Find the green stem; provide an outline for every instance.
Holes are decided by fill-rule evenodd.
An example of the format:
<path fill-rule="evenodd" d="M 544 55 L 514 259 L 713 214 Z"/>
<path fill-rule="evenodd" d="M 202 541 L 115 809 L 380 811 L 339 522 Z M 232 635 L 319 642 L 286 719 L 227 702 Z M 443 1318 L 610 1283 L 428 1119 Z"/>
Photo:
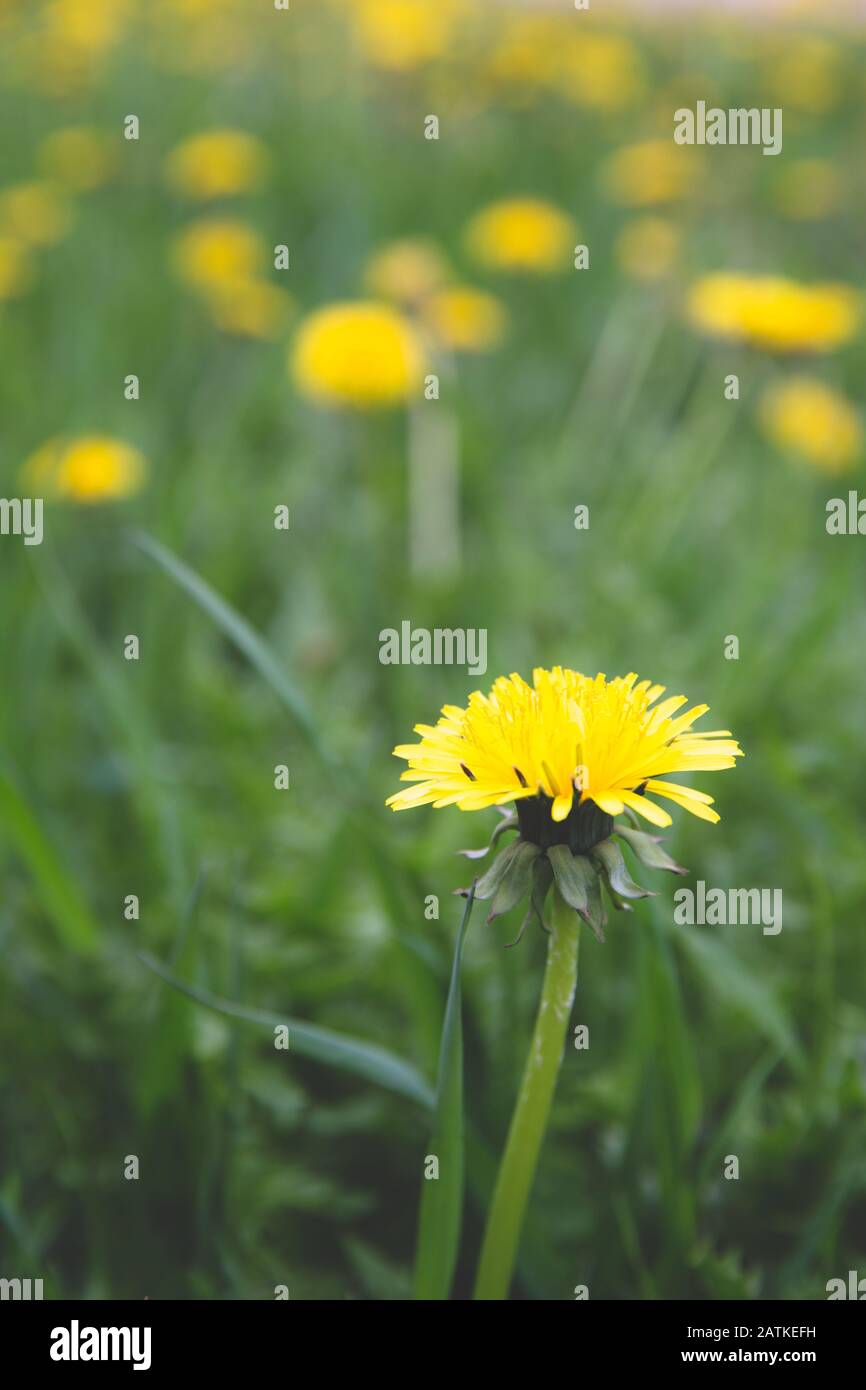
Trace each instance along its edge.
<path fill-rule="evenodd" d="M 508 1297 L 527 1200 L 531 1189 L 562 1057 L 577 981 L 579 918 L 554 889 L 551 932 L 544 978 L 534 1033 L 496 1184 L 481 1255 L 474 1296 L 476 1300 L 502 1300 Z"/>

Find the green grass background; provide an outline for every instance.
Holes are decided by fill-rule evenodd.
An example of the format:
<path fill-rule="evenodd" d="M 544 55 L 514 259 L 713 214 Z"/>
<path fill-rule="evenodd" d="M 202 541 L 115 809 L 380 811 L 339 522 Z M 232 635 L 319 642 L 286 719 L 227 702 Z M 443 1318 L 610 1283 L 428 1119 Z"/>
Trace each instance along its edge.
<path fill-rule="evenodd" d="M 825 502 L 863 479 L 826 480 L 776 453 L 755 433 L 753 398 L 786 364 L 701 342 L 681 321 L 680 294 L 692 273 L 731 266 L 862 285 L 863 43 L 838 39 L 839 99 L 825 116 L 789 112 L 779 160 L 751 148 L 711 151 L 711 185 L 676 212 L 688 233 L 674 283 L 650 291 L 622 278 L 611 245 L 629 217 L 599 192 L 599 165 L 621 143 L 668 132 L 661 95 L 674 78 L 699 98 L 705 78 L 734 103 L 778 104 L 762 84 L 781 34 L 744 30 L 728 45 L 698 20 L 633 35 L 649 72 L 647 100 L 608 118 L 547 95 L 470 101 L 471 51 L 424 72 L 387 78 L 359 61 L 338 14 L 303 5 L 250 22 L 250 46 L 217 72 L 166 71 L 134 30 L 71 92 L 52 95 L 5 57 L 0 93 L 5 184 L 32 176 L 38 140 L 57 127 L 86 120 L 118 134 L 122 167 L 111 185 L 80 199 L 70 237 L 40 255 L 36 286 L 0 316 L 3 494 L 17 497 L 22 459 L 56 432 L 108 431 L 139 445 L 152 463 L 148 486 L 130 503 L 91 510 L 51 504 L 41 548 L 2 537 L 0 746 L 0 1275 L 44 1278 L 49 1297 L 270 1298 L 281 1283 L 298 1299 L 407 1297 L 430 1118 L 422 1103 L 292 1049 L 274 1051 L 271 1023 L 227 1016 L 176 993 L 138 958 L 142 950 L 211 995 L 381 1045 L 433 1080 L 466 865 L 452 851 L 484 842 L 495 815 L 386 811 L 399 769 L 390 748 L 480 682 L 455 669 L 380 666 L 378 631 L 394 625 L 487 627 L 489 676 L 543 664 L 646 675 L 712 706 L 708 727 L 731 727 L 747 752 L 736 771 L 703 779 L 723 817 L 715 828 L 677 814 L 667 847 L 708 885 L 781 887 L 785 929 L 673 927 L 670 882 L 655 901 L 611 922 L 604 947 L 586 936 L 574 1022 L 589 1024 L 590 1049 L 567 1051 L 526 1229 L 513 1296 L 566 1300 L 584 1282 L 593 1298 L 823 1298 L 827 1279 L 866 1269 L 866 983 L 863 737 L 866 690 L 863 538 L 825 535 Z M 406 561 L 406 422 L 401 413 L 349 420 L 316 411 L 295 394 L 285 369 L 287 342 L 251 343 L 219 335 L 167 269 L 168 242 L 194 210 L 165 191 L 161 162 L 178 139 L 213 124 L 239 125 L 267 142 L 274 173 L 261 195 L 227 203 L 293 255 L 286 286 L 302 310 L 358 292 L 365 259 L 384 240 L 417 232 L 437 239 L 467 277 L 500 293 L 512 317 L 509 341 L 491 356 L 462 362 L 442 404 L 459 419 L 465 563 L 456 580 L 414 582 Z M 545 948 L 537 933 L 509 952 L 517 920 L 486 926 L 475 911 L 462 962 L 468 1189 L 455 1296 L 469 1295 L 487 1201 L 532 1025 Z M 487 200 L 524 191 L 549 198 L 578 218 L 592 269 L 555 279 L 506 283 L 473 273 L 460 247 L 464 221 Z M 816 224 L 780 221 L 772 195 L 787 160 L 829 158 L 847 184 L 841 212 Z M 214 616 L 134 541 L 139 530 L 160 540 L 260 634 L 285 687 L 254 667 Z M 815 368 L 860 403 L 866 357 L 861 339 Z M 140 114 L 140 142 L 119 141 L 126 113 Z M 442 120 L 439 143 L 422 140 L 424 114 Z M 141 401 L 123 400 L 126 373 L 141 375 Z M 726 373 L 740 374 L 741 401 L 722 399 Z M 141 660 L 122 660 L 125 634 L 140 636 Z M 292 508 L 287 535 L 271 525 L 277 503 Z M 126 894 L 140 895 L 141 921 L 123 920 Z M 290 791 L 273 790 L 276 763 L 291 767 Z M 590 505 L 590 530 L 573 530 L 575 504 Z M 725 635 L 739 636 L 739 661 L 723 659 Z M 722 1178 L 727 1154 L 740 1157 L 739 1181 Z M 440 896 L 440 920 L 424 920 L 426 895 Z M 128 1154 L 140 1157 L 140 1180 L 123 1179 Z"/>

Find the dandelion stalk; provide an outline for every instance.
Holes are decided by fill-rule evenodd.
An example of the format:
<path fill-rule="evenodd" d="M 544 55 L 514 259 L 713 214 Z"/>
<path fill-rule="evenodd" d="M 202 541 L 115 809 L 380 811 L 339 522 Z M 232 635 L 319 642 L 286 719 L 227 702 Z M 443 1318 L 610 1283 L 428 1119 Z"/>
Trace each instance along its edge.
<path fill-rule="evenodd" d="M 483 1245 L 474 1296 L 478 1300 L 501 1300 L 507 1298 L 519 1244 L 524 1214 L 535 1172 L 563 1054 L 565 1039 L 577 983 L 579 929 L 579 918 L 554 889 L 552 896 L 552 928 L 549 940 L 547 962 L 534 1032 L 497 1180 Z"/>

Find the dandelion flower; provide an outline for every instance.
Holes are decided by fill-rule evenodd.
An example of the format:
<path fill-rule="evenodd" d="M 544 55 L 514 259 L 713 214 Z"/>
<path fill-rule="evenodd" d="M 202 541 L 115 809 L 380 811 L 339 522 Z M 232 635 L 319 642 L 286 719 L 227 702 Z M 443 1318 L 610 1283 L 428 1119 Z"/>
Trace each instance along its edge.
<path fill-rule="evenodd" d="M 502 200 L 488 206 L 473 217 L 466 231 L 467 247 L 479 264 L 496 271 L 547 274 L 564 270 L 570 265 L 577 229 L 572 219 L 553 205 L 542 200 L 528 197 Z"/>
<path fill-rule="evenodd" d="M 500 344 L 505 335 L 506 315 L 504 308 L 494 296 L 468 286 L 456 285 L 443 288 L 429 298 L 422 307 L 423 320 L 435 339 L 442 345 L 456 352 L 479 353 L 490 351 Z"/>
<path fill-rule="evenodd" d="M 645 282 L 654 282 L 665 279 L 676 265 L 681 245 L 681 232 L 670 220 L 654 216 L 637 217 L 622 231 L 615 245 L 615 256 L 620 266 L 631 278 Z"/>
<path fill-rule="evenodd" d="M 649 206 L 681 200 L 690 192 L 703 170 L 698 156 L 691 150 L 663 140 L 649 140 L 623 147 L 609 157 L 602 168 L 602 183 L 609 197 L 617 203 L 626 206 Z"/>
<path fill-rule="evenodd" d="M 364 273 L 365 288 L 376 297 L 406 305 L 412 305 L 429 295 L 447 281 L 450 272 L 446 259 L 434 242 L 421 238 L 405 238 L 390 243 L 379 249 L 370 259 Z"/>
<path fill-rule="evenodd" d="M 293 299 L 283 289 L 258 279 L 243 279 L 214 286 L 205 297 L 214 323 L 220 330 L 233 335 L 265 340 L 274 340 L 281 335 L 293 310 Z"/>
<path fill-rule="evenodd" d="M 208 289 L 247 280 L 261 273 L 265 264 L 265 245 L 258 233 L 243 220 L 228 218 L 208 218 L 199 220 L 183 228 L 174 241 L 172 248 L 172 261 L 179 276 L 196 289 Z"/>
<path fill-rule="evenodd" d="M 169 183 L 179 194 L 198 200 L 214 199 L 253 192 L 262 184 L 268 165 L 267 151 L 259 140 L 244 132 L 231 129 L 215 129 L 192 136 L 176 147 L 168 156 L 166 168 Z"/>
<path fill-rule="evenodd" d="M 767 350 L 783 353 L 830 351 L 843 345 L 855 334 L 860 318 L 860 297 L 849 287 L 834 283 L 806 285 L 779 277 L 747 275 L 721 272 L 704 276 L 691 287 L 686 304 L 687 316 L 695 327 L 713 337 L 746 342 Z"/>
<path fill-rule="evenodd" d="M 580 106 L 607 112 L 618 111 L 633 105 L 641 95 L 644 87 L 643 70 L 637 50 L 628 39 L 616 34 L 587 34 L 574 35 L 559 47 L 560 75 L 557 84 L 565 96 Z"/>
<path fill-rule="evenodd" d="M 310 314 L 299 329 L 290 358 L 290 369 L 299 390 L 321 403 L 354 407 L 362 409 L 388 406 L 407 399 L 420 385 L 423 372 L 423 353 L 418 337 L 408 320 L 390 306 L 373 301 L 334 303 Z"/>
<path fill-rule="evenodd" d="M 359 46 L 366 57 L 377 67 L 395 71 L 410 71 L 444 54 L 461 9 L 453 0 L 370 0 L 356 0 L 352 13 Z"/>
<path fill-rule="evenodd" d="M 31 246 L 50 246 L 62 240 L 72 225 L 72 209 L 65 192 L 58 185 L 45 181 L 33 181 L 15 185 L 0 191 L 0 232 Z"/>
<path fill-rule="evenodd" d="M 471 811 L 516 800 L 519 814 L 538 823 L 542 833 L 565 835 L 544 823 L 580 822 L 583 810 L 591 802 L 604 819 L 619 815 L 628 807 L 656 826 L 668 826 L 672 819 L 647 793 L 672 801 L 703 820 L 718 821 L 711 796 L 664 780 L 670 774 L 717 770 L 732 767 L 741 750 L 726 730 L 695 734 L 690 727 L 708 708 L 701 704 L 677 714 L 687 702 L 685 695 L 658 702 L 665 688 L 631 674 L 608 681 L 602 673 L 593 678 L 557 666 L 551 670 L 535 669 L 531 686 L 518 675 L 497 678 L 488 695 L 474 691 L 465 709 L 446 705 L 436 726 L 418 725 L 420 744 L 398 746 L 393 752 L 410 764 L 401 779 L 414 784 L 388 799 L 395 811 L 429 803 Z"/>
<path fill-rule="evenodd" d="M 31 487 L 47 494 L 85 504 L 124 499 L 138 491 L 144 480 L 147 465 L 140 452 L 127 443 L 110 437 L 93 435 L 70 439 L 56 438 L 50 440 L 28 459 L 22 471 L 22 476 Z"/>
<path fill-rule="evenodd" d="M 16 298 L 25 292 L 32 282 L 33 272 L 29 249 L 16 239 L 0 235 L 0 301 Z"/>
<path fill-rule="evenodd" d="M 762 398 L 759 409 L 760 422 L 767 435 L 780 449 L 794 453 L 824 472 L 837 473 L 849 470 L 863 452 L 863 428 L 858 414 L 843 396 L 819 380 L 806 376 L 795 376 L 768 389 Z"/>
<path fill-rule="evenodd" d="M 116 169 L 117 159 L 114 143 L 106 133 L 90 126 L 76 126 L 57 130 L 43 140 L 39 148 L 38 157 L 40 167 L 46 175 L 76 192 L 90 192 L 106 183 Z"/>

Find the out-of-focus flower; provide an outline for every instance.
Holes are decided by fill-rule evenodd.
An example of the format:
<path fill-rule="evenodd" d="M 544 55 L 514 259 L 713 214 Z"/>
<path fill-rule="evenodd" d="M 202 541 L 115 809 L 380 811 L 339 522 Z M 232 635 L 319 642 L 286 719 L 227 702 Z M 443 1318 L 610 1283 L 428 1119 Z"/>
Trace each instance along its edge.
<path fill-rule="evenodd" d="M 47 246 L 60 242 L 69 230 L 73 219 L 72 207 L 62 187 L 46 181 L 32 181 L 11 186 L 0 191 L 0 234 L 6 235 L 32 246 Z"/>
<path fill-rule="evenodd" d="M 27 460 L 22 471 L 23 478 L 34 491 L 87 504 L 119 500 L 136 493 L 142 486 L 146 472 L 146 461 L 139 451 L 127 443 L 110 437 L 94 435 L 70 439 L 56 438 L 49 440 Z"/>
<path fill-rule="evenodd" d="M 503 19 L 503 29 L 500 37 L 495 40 L 487 65 L 487 73 L 497 84 L 529 88 L 541 86 L 552 86 L 560 75 L 561 65 L 560 57 L 563 38 L 563 26 L 555 16 L 536 14 L 515 14 Z"/>
<path fill-rule="evenodd" d="M 355 0 L 351 13 L 360 48 L 369 61 L 381 68 L 399 71 L 412 70 L 444 54 L 463 7 L 454 0 L 384 0 Z"/>
<path fill-rule="evenodd" d="M 26 292 L 32 282 L 33 270 L 28 248 L 20 242 L 7 236 L 0 235 L 0 301 L 15 298 Z"/>
<path fill-rule="evenodd" d="M 781 107 L 820 116 L 837 104 L 843 88 L 840 71 L 840 50 L 828 39 L 814 35 L 808 36 L 802 35 L 783 39 L 780 46 L 773 45 L 762 81 L 762 88 L 772 94 Z"/>
<path fill-rule="evenodd" d="M 249 0 L 150 0 L 142 15 L 150 30 L 148 46 L 157 65 L 172 72 L 209 73 L 242 66 L 254 50 L 259 35 L 255 19 L 267 21 L 266 14 L 250 14 Z"/>
<path fill-rule="evenodd" d="M 287 292 L 263 280 L 249 279 L 223 283 L 215 287 L 205 296 L 214 324 L 225 333 L 265 340 L 273 340 L 280 337 L 293 310 L 293 300 Z"/>
<path fill-rule="evenodd" d="M 176 271 L 187 283 L 200 290 L 228 285 L 258 276 L 264 268 L 266 255 L 264 242 L 255 230 L 242 220 L 229 218 L 208 218 L 199 220 L 185 227 L 175 238 L 172 248 L 172 258 Z"/>
<path fill-rule="evenodd" d="M 747 342 L 770 351 L 785 352 L 830 351 L 844 344 L 854 335 L 860 319 L 860 298 L 850 287 L 833 283 L 805 285 L 779 277 L 720 272 L 706 275 L 693 284 L 688 294 L 686 308 L 688 318 L 697 328 L 713 337 Z"/>
<path fill-rule="evenodd" d="M 695 185 L 702 172 L 702 163 L 692 149 L 675 145 L 672 140 L 647 140 L 621 148 L 608 157 L 602 168 L 602 180 L 605 191 L 617 203 L 627 206 L 649 206 L 677 201 L 685 197 Z"/>
<path fill-rule="evenodd" d="M 506 326 L 506 313 L 498 298 L 469 286 L 455 285 L 440 289 L 422 305 L 422 316 L 426 325 L 439 343 L 457 352 L 487 352 L 498 346 L 504 337 Z"/>
<path fill-rule="evenodd" d="M 771 387 L 764 394 L 759 405 L 759 420 L 767 436 L 782 450 L 793 452 L 819 469 L 829 473 L 843 472 L 850 469 L 863 452 L 863 430 L 859 416 L 847 399 L 820 380 L 807 376 L 796 376 Z"/>
<path fill-rule="evenodd" d="M 666 219 L 654 216 L 637 217 L 623 229 L 615 245 L 615 256 L 622 269 L 632 278 L 646 282 L 654 282 L 665 279 L 675 266 L 679 255 L 682 239 L 680 229 L 673 223 Z"/>
<path fill-rule="evenodd" d="M 407 305 L 416 304 L 444 284 L 449 276 L 449 266 L 444 256 L 434 242 L 420 238 L 407 238 L 394 241 L 380 248 L 369 260 L 364 273 L 364 285 L 368 291 L 379 298 Z"/>
<path fill-rule="evenodd" d="M 390 406 L 408 398 L 420 385 L 424 365 L 423 350 L 410 322 L 390 306 L 373 301 L 356 301 L 332 304 L 310 314 L 301 325 L 290 356 L 290 369 L 299 391 L 322 403 L 349 406 L 362 409 Z"/>
<path fill-rule="evenodd" d="M 829 160 L 815 159 L 803 159 L 795 162 L 781 172 L 776 197 L 777 205 L 781 213 L 789 219 L 799 221 L 817 221 L 832 215 L 841 205 L 843 194 L 843 180 L 839 172 Z"/>
<path fill-rule="evenodd" d="M 213 129 L 188 138 L 170 152 L 166 164 L 168 181 L 177 192 L 190 198 L 205 200 L 248 193 L 256 190 L 262 184 L 268 165 L 268 157 L 264 146 L 257 138 L 241 131 L 229 129 Z"/>
<path fill-rule="evenodd" d="M 71 126 L 54 132 L 43 140 L 39 148 L 38 159 L 41 169 L 49 179 L 53 179 L 77 192 L 87 192 L 103 185 L 112 175 L 117 165 L 116 142 L 104 132 L 89 126 Z"/>
<path fill-rule="evenodd" d="M 557 85 L 566 97 L 578 105 L 602 111 L 617 111 L 633 105 L 643 93 L 644 82 L 642 65 L 636 47 L 625 37 L 614 33 L 582 34 L 571 33 L 561 44 Z"/>
<path fill-rule="evenodd" d="M 59 96 L 77 91 L 91 82 L 108 55 L 124 36 L 132 9 L 132 0 L 52 0 L 39 8 L 35 24 L 22 34 L 20 42 L 16 47 L 16 66 L 37 89 Z"/>
<path fill-rule="evenodd" d="M 491 270 L 545 274 L 564 270 L 570 266 L 577 229 L 572 219 L 555 206 L 542 200 L 527 197 L 501 200 L 483 209 L 472 218 L 466 230 L 466 244 L 471 255 L 482 265 Z"/>

